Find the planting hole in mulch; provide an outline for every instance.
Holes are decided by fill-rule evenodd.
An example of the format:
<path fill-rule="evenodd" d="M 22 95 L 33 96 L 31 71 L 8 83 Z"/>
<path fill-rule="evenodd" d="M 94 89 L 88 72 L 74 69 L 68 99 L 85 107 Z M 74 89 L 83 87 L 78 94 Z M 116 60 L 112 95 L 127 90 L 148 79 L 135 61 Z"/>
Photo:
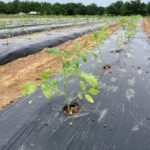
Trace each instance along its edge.
<path fill-rule="evenodd" d="M 106 64 L 106 65 L 103 66 L 103 70 L 110 70 L 111 69 L 111 65 Z"/>
<path fill-rule="evenodd" d="M 10 104 L 14 102 L 13 100 L 9 102 L 11 103 Z"/>
<path fill-rule="evenodd" d="M 121 48 L 120 49 L 112 50 L 111 53 L 120 53 L 124 50 Z"/>
<path fill-rule="evenodd" d="M 68 115 L 74 115 L 78 113 L 79 113 L 80 109 L 80 107 L 78 103 L 77 102 L 73 102 L 69 105 L 70 106 L 66 105 L 62 108 L 62 112 L 63 112 Z"/>

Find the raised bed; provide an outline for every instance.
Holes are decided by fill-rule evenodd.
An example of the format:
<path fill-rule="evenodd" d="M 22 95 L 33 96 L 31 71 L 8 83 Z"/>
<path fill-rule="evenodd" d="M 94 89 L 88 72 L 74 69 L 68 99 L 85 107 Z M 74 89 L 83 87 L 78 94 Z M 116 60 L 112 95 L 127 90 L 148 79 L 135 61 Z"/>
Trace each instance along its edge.
<path fill-rule="evenodd" d="M 92 32 L 97 30 L 101 28 L 104 24 L 105 23 L 101 23 L 101 24 L 91 26 L 91 25 L 83 27 L 80 29 L 79 27 L 72 29 L 69 32 L 69 29 L 65 29 L 62 31 L 57 32 L 51 31 L 46 35 L 44 32 L 41 36 L 35 35 L 31 36 L 28 38 L 22 38 L 10 39 L 8 44 L 5 44 L 1 43 L 0 49 L 1 47 L 0 56 L 0 63 L 1 65 L 17 59 L 23 57 L 24 57 L 30 54 L 36 53 L 42 50 L 46 47 L 52 47 L 58 45 L 67 41 L 70 40 L 74 39 L 84 34 Z M 42 40 L 41 38 L 42 36 Z"/>
<path fill-rule="evenodd" d="M 69 18 L 71 19 L 66 18 L 62 19 L 49 18 L 41 19 L 43 20 L 39 22 L 35 21 L 37 19 L 33 18 L 30 18 L 29 21 L 29 23 L 25 23 L 21 21 L 23 20 L 19 19 L 15 20 L 16 19 L 0 19 L 0 25 L 2 21 L 4 23 L 9 21 L 13 22 L 11 23 L 6 24 L 4 28 L 0 29 L 0 30 L 5 29 L 12 29 L 24 27 L 29 27 L 43 25 L 59 24 L 69 23 L 82 22 L 87 22 L 92 23 L 94 20 L 94 22 L 98 22 L 100 20 L 96 19 L 88 19 L 88 20 L 85 18 Z M 30 21 L 32 20 L 35 22 Z M 19 21 L 20 23 L 17 22 Z"/>
<path fill-rule="evenodd" d="M 141 27 L 139 27 L 135 36 L 141 38 L 132 38 L 126 45 L 121 53 L 114 54 L 110 51 L 116 47 L 116 40 L 119 32 L 114 33 L 104 44 L 103 47 L 104 57 L 107 63 L 112 64 L 112 70 L 108 72 L 103 71 L 102 66 L 98 64 L 94 67 L 90 67 L 90 65 L 93 61 L 92 59 L 86 64 L 81 67 L 81 68 L 89 71 L 100 77 L 100 81 L 101 91 L 98 95 L 94 97 L 95 103 L 92 105 L 82 101 L 80 104 L 82 107 L 80 114 L 73 117 L 66 117 L 61 111 L 63 104 L 62 97 L 55 96 L 50 102 L 46 100 L 39 90 L 29 96 L 25 97 L 19 101 L 12 104 L 0 112 L 0 149 L 5 150 L 15 150 L 19 149 L 30 150 L 50 150 L 48 149 L 57 150 L 93 150 L 112 150 L 110 149 L 119 150 L 149 150 L 150 146 L 149 140 L 150 138 L 150 95 L 149 91 L 150 85 L 149 79 L 150 75 L 149 62 L 150 55 L 149 50 L 150 46 L 147 35 L 143 31 Z M 75 91 L 78 87 L 74 79 L 68 88 L 71 93 Z M 96 47 L 94 51 L 97 51 Z"/>
<path fill-rule="evenodd" d="M 46 24 L 36 26 L 32 25 L 28 25 L 30 26 L 23 28 L 25 27 L 20 28 L 16 28 L 11 30 L 3 29 L 5 30 L 0 30 L 0 39 L 11 38 L 9 37 L 18 36 L 29 34 L 30 34 L 38 32 L 48 31 L 49 30 L 62 28 L 69 27 L 77 25 L 88 25 L 89 23 L 84 22 L 80 23 L 80 22 L 78 23 L 66 23 L 58 24 L 54 24 L 44 25 Z M 97 23 L 97 24 L 101 22 L 95 22 L 93 23 Z"/>

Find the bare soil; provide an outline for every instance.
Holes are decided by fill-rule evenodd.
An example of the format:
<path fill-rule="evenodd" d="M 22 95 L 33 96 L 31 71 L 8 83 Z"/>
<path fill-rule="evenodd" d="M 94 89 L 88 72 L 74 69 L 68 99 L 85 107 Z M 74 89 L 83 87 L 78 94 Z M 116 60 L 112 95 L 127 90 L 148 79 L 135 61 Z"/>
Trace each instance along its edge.
<path fill-rule="evenodd" d="M 150 18 L 149 17 L 145 17 L 144 20 L 143 24 L 144 28 L 144 30 L 148 35 L 149 39 L 150 37 Z"/>
<path fill-rule="evenodd" d="M 30 82 L 30 81 L 34 82 L 38 84 L 41 73 L 48 68 L 51 68 L 52 72 L 54 73 L 59 69 L 61 68 L 60 61 L 58 58 L 55 58 L 50 55 L 43 50 L 43 51 L 40 52 L 23 58 L 21 58 L 10 63 L 0 66 L 0 84 L 1 82 L 0 89 L 0 108 L 2 108 L 16 100 L 20 97 L 22 96 L 22 87 L 26 82 Z M 72 42 L 74 41 L 77 42 L 82 45 L 86 40 L 88 44 L 88 48 L 92 48 L 95 46 L 91 40 L 90 41 L 90 36 L 92 33 L 91 34 L 87 34 L 72 41 L 69 41 L 65 43 L 58 46 L 56 47 L 62 50 L 68 49 L 72 51 L 75 55 L 75 49 L 74 51 L 73 46 Z M 120 27 L 116 24 L 111 26 L 110 27 L 107 32 L 108 37 L 110 35 Z"/>

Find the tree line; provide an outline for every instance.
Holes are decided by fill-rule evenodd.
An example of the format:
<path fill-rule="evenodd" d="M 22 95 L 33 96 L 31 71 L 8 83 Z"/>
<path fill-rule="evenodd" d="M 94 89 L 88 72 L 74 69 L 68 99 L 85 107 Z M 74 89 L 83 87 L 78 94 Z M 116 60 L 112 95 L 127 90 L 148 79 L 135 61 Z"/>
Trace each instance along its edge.
<path fill-rule="evenodd" d="M 133 0 L 129 2 L 118 1 L 113 3 L 107 7 L 97 6 L 96 4 L 84 5 L 81 3 L 70 3 L 64 4 L 58 3 L 52 4 L 48 2 L 41 2 L 29 1 L 25 1 L 13 0 L 15 1 L 6 3 L 2 1 L 0 1 L 0 13 L 3 14 L 17 14 L 20 12 L 28 13 L 31 11 L 35 11 L 41 13 L 39 14 L 54 15 L 105 15 L 103 14 L 112 15 L 118 15 L 122 16 L 129 15 L 138 15 L 136 14 L 143 15 L 150 15 L 150 1 L 148 4 L 144 3 L 139 0 Z"/>

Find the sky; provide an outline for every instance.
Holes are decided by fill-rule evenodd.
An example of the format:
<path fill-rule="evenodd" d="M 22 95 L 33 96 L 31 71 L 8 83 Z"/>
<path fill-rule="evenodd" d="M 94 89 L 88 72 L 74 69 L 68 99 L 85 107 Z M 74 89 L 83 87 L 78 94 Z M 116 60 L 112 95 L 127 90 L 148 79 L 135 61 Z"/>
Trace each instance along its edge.
<path fill-rule="evenodd" d="M 116 2 L 118 0 L 27 0 L 30 1 L 40 1 L 38 2 L 44 1 L 52 3 L 58 2 L 61 3 L 66 3 L 71 2 L 78 3 L 82 3 L 86 5 L 92 3 L 94 3 L 100 6 L 107 6 L 111 4 L 112 2 Z M 150 0 L 141 0 L 141 1 L 146 3 L 149 2 L 150 2 Z M 12 1 L 14 0 L 0 0 L 6 2 Z M 124 0 L 122 1 L 126 1 L 128 0 Z"/>

